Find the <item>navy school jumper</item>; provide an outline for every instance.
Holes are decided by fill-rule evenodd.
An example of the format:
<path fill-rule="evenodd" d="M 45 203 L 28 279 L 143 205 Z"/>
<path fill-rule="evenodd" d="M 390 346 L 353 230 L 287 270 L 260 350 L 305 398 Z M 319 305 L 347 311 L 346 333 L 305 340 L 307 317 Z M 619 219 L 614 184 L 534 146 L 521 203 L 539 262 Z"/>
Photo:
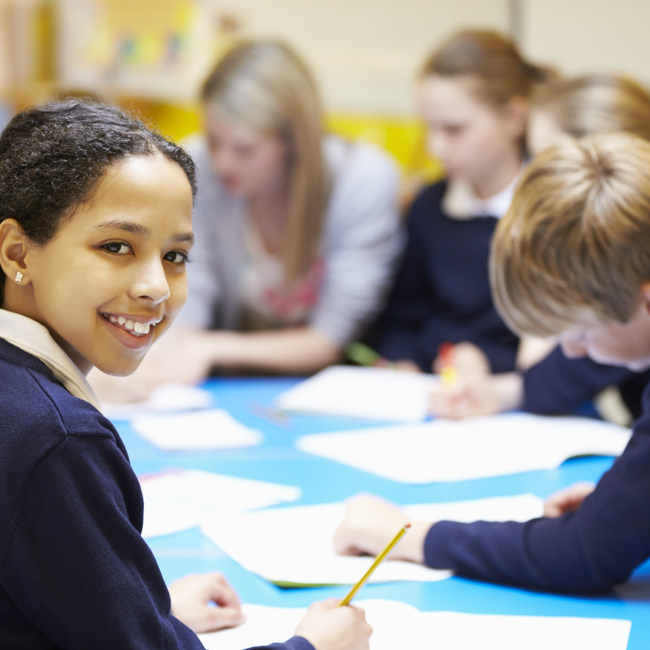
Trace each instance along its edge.
<path fill-rule="evenodd" d="M 130 465 L 126 450 L 115 428 L 93 406 L 69 394 L 40 360 L 0 338 L 0 649 L 5 650 L 145 650 L 200 650 L 204 647 L 192 631 L 170 614 L 170 596 L 153 554 L 140 534 L 143 520 L 143 501 L 139 483 Z M 286 642 L 264 647 L 277 650 L 314 650 L 305 638 L 295 637 Z"/>
<path fill-rule="evenodd" d="M 414 200 L 407 218 L 408 242 L 388 303 L 378 322 L 370 341 L 383 356 L 390 360 L 411 359 L 425 372 L 431 372 L 431 364 L 436 357 L 441 343 L 469 341 L 475 344 L 488 356 L 493 373 L 514 371 L 519 340 L 500 318 L 493 304 L 489 285 L 488 262 L 491 239 L 498 220 L 494 217 L 481 217 L 466 219 L 453 219 L 442 212 L 441 202 L 448 184 L 444 181 L 425 188 Z"/>

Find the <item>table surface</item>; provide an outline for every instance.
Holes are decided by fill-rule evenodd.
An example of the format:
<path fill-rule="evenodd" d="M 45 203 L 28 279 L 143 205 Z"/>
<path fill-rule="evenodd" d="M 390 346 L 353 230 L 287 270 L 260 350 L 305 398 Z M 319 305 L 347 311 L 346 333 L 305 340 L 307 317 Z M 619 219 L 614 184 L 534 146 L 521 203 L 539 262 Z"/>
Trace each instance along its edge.
<path fill-rule="evenodd" d="M 125 443 L 134 469 L 139 476 L 174 468 L 190 468 L 296 486 L 302 489 L 302 497 L 291 505 L 326 503 L 344 499 L 358 492 L 371 492 L 400 504 L 463 500 L 492 496 L 504 496 L 530 492 L 543 497 L 578 480 L 596 481 L 611 464 L 612 458 L 582 458 L 569 460 L 556 470 L 529 472 L 510 476 L 450 483 L 413 486 L 399 483 L 299 451 L 293 447 L 294 437 L 304 434 L 375 426 L 387 423 L 342 417 L 290 415 L 290 427 L 284 428 L 255 416 L 255 402 L 272 406 L 275 396 L 300 381 L 292 378 L 231 378 L 210 380 L 204 385 L 214 397 L 214 405 L 227 410 L 242 423 L 261 430 L 265 437 L 264 445 L 250 449 L 209 452 L 163 452 L 135 434 L 127 422 L 117 422 L 116 426 Z M 476 613 L 621 618 L 633 621 L 628 650 L 648 650 L 650 638 L 650 560 L 636 570 L 630 581 L 610 595 L 591 597 L 561 596 L 477 582 L 455 577 L 432 583 L 404 582 L 365 585 L 362 597 L 400 600 L 427 611 L 440 610 Z M 190 573 L 219 571 L 225 574 L 244 602 L 277 606 L 301 607 L 326 597 L 344 597 L 348 586 L 304 589 L 281 589 L 248 572 L 224 554 L 196 528 L 184 532 L 148 539 L 167 583 Z"/>

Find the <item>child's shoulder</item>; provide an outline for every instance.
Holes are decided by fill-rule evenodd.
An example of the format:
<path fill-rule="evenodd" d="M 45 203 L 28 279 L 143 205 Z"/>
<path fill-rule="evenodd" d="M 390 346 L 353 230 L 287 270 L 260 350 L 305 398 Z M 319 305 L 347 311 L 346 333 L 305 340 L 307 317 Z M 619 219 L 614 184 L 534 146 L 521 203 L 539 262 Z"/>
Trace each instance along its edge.
<path fill-rule="evenodd" d="M 57 444 L 72 435 L 107 437 L 117 441 L 117 433 L 108 420 L 90 404 L 72 395 L 56 380 L 45 364 L 31 355 L 20 352 L 11 356 L 0 354 L 0 384 L 3 388 L 0 392 L 0 420 L 3 424 L 2 446 L 15 445 L 23 446 L 21 441 L 29 441 L 28 447 L 43 451 Z"/>
<path fill-rule="evenodd" d="M 443 180 L 438 182 L 430 184 L 422 188 L 413 200 L 408 210 L 407 219 L 411 225 L 424 222 L 430 223 L 444 216 L 441 205 L 447 188 L 447 181 Z"/>

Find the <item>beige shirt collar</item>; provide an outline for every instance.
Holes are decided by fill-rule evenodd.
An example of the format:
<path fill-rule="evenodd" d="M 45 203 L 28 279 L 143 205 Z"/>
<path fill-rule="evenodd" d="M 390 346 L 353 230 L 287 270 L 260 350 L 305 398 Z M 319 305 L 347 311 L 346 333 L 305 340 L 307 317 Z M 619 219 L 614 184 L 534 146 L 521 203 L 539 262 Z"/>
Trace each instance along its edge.
<path fill-rule="evenodd" d="M 27 317 L 6 310 L 0 309 L 0 337 L 19 348 L 41 360 L 52 372 L 55 377 L 69 393 L 89 403 L 101 412 L 100 404 L 91 387 L 83 374 L 53 339 L 46 327 Z"/>

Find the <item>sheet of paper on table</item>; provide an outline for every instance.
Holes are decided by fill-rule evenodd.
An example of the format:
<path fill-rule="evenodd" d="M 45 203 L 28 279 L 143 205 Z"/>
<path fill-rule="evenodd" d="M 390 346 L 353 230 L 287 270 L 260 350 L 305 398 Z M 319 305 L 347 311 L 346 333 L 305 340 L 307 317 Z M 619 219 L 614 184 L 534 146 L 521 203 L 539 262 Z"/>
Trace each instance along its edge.
<path fill-rule="evenodd" d="M 142 534 L 145 538 L 182 531 L 199 525 L 202 519 L 213 519 L 217 521 L 224 516 L 265 507 L 298 499 L 302 491 L 297 487 L 223 475 L 199 470 L 171 470 L 165 472 L 140 478 L 144 501 L 144 524 Z"/>
<path fill-rule="evenodd" d="M 209 408 L 214 405 L 214 399 L 208 391 L 197 387 L 174 384 L 166 384 L 158 387 L 152 392 L 149 400 L 135 403 L 116 403 L 102 402 L 102 413 L 111 420 L 129 420 L 139 415 L 185 411 Z"/>
<path fill-rule="evenodd" d="M 374 631 L 370 641 L 370 650 L 390 650 L 439 648 L 443 650 L 548 650 L 626 650 L 631 626 L 628 620 L 568 617 L 548 617 L 476 614 L 455 612 L 422 612 L 407 603 L 387 600 L 361 600 L 356 603 L 365 610 L 367 619 Z M 249 618 L 242 626 L 209 634 L 198 635 L 207 650 L 234 650 L 284 641 L 291 637 L 307 609 L 274 607 L 246 604 L 242 607 Z"/>
<path fill-rule="evenodd" d="M 161 449 L 169 451 L 230 449 L 256 446 L 262 444 L 263 436 L 261 432 L 245 426 L 230 415 L 227 411 L 220 409 L 207 410 L 173 414 L 137 417 L 131 423 L 134 431 Z"/>
<path fill-rule="evenodd" d="M 306 435 L 298 438 L 295 443 L 298 449 L 400 482 L 415 484 L 467 480 L 556 468 L 569 458 L 582 455 L 619 456 L 623 451 L 631 434 L 629 429 L 593 419 L 573 417 L 548 417 L 519 413 L 512 413 L 461 421 L 440 420 L 414 425 L 397 425 L 358 430 Z"/>
<path fill-rule="evenodd" d="M 278 396 L 276 406 L 282 410 L 355 417 L 398 422 L 416 422 L 424 420 L 428 414 L 429 393 L 438 385 L 439 379 L 430 375 L 402 372 L 389 369 L 348 366 L 333 366 L 320 372 Z"/>
<path fill-rule="evenodd" d="M 336 555 L 332 546 L 333 534 L 343 519 L 346 507 L 343 502 L 327 504 L 278 508 L 241 514 L 221 519 L 201 522 L 202 532 L 228 555 L 248 570 L 271 582 L 284 586 L 308 586 L 356 583 L 374 561 L 372 557 L 351 557 Z M 541 499 L 530 493 L 513 497 L 498 497 L 451 503 L 418 504 L 403 507 L 407 516 L 426 521 L 446 519 L 469 522 L 480 519 L 491 521 L 515 520 L 524 521 L 541 515 L 543 504 Z M 436 581 L 450 577 L 450 571 L 436 570 L 412 563 L 400 561 L 386 561 L 380 565 L 370 578 L 370 582 L 383 582 L 403 580 L 422 581 Z M 260 531 L 264 531 L 264 542 L 259 544 Z"/>

